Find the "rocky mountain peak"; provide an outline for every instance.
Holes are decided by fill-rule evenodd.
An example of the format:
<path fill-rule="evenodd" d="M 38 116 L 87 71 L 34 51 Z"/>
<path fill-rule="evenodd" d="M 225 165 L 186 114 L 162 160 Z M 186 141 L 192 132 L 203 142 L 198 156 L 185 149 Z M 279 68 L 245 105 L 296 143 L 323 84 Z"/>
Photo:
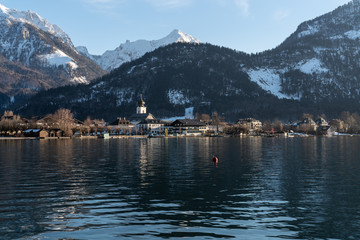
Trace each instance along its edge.
<path fill-rule="evenodd" d="M 80 53 L 85 56 L 92 60 L 96 61 L 104 70 L 110 71 L 122 65 L 123 63 L 132 61 L 141 57 L 145 54 L 163 46 L 178 42 L 199 44 L 200 40 L 196 39 L 196 38 L 177 29 L 174 29 L 170 34 L 165 37 L 158 40 L 154 40 L 150 41 L 146 40 L 139 40 L 132 42 L 128 40 L 124 43 L 114 50 L 107 50 L 104 54 L 100 56 L 90 55 L 83 47 L 77 48 Z"/>

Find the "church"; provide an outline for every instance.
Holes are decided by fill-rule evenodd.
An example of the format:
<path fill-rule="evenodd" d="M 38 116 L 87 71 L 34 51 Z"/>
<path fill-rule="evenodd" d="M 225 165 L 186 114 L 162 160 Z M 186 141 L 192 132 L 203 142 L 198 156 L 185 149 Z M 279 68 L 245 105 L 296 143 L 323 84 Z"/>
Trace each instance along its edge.
<path fill-rule="evenodd" d="M 133 124 L 136 125 L 140 123 L 141 121 L 146 120 L 151 120 L 156 118 L 150 113 L 147 113 L 147 108 L 143 99 L 142 95 L 141 93 L 137 106 L 136 110 L 136 114 L 131 115 L 128 120 Z"/>

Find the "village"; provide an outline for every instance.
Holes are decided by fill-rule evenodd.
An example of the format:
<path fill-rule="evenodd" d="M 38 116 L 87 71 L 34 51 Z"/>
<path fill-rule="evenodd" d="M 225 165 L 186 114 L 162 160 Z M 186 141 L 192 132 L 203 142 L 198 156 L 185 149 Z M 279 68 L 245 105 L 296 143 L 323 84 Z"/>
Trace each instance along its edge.
<path fill-rule="evenodd" d="M 197 115 L 195 119 L 185 118 L 173 120 L 166 120 L 158 119 L 152 114 L 147 112 L 147 108 L 141 95 L 135 113 L 128 118 L 123 117 L 119 117 L 113 122 L 107 123 L 103 120 L 93 119 L 87 118 L 84 122 L 74 118 L 70 110 L 66 109 L 59 109 L 53 114 L 49 114 L 42 118 L 38 119 L 26 119 L 14 114 L 12 111 L 5 111 L 1 117 L 0 126 L 0 138 L 5 139 L 13 138 L 20 139 L 24 138 L 41 139 L 59 139 L 82 138 L 109 138 L 132 137 L 151 137 L 155 138 L 166 137 L 180 137 L 184 136 L 193 137 L 213 137 L 236 136 L 264 136 L 268 137 L 283 136 L 312 136 L 317 135 L 328 136 L 359 133 L 360 129 L 360 118 L 358 114 L 351 114 L 345 111 L 339 119 L 334 119 L 328 122 L 326 121 L 324 116 L 319 116 L 314 120 L 312 116 L 304 113 L 301 120 L 284 124 L 278 120 L 262 122 L 253 118 L 248 118 L 240 119 L 234 123 L 227 123 L 217 112 L 211 115 L 205 114 Z"/>

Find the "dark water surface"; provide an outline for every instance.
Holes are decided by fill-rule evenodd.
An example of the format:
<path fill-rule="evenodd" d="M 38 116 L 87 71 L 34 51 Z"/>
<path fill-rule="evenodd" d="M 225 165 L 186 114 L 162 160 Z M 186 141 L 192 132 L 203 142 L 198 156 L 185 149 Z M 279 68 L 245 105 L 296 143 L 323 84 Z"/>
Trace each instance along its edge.
<path fill-rule="evenodd" d="M 248 137 L 244 138 L 130 139 L 42 141 L 0 141 L 0 239 L 219 239 L 360 239 L 360 137 L 306 138 L 273 138 Z M 211 160 L 212 153 L 218 155 L 220 160 L 215 166 Z"/>

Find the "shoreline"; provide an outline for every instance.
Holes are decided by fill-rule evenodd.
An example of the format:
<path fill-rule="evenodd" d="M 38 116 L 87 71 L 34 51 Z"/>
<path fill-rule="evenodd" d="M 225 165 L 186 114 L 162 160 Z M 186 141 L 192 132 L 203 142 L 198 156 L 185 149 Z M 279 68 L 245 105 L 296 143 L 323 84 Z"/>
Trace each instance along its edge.
<path fill-rule="evenodd" d="M 114 139 L 143 139 L 150 138 L 146 135 L 139 135 L 127 136 L 119 135 L 117 136 L 110 136 L 107 138 L 103 138 L 96 136 L 92 136 L 70 137 L 49 137 L 45 138 L 33 137 L 1 137 L 0 135 L 0 141 L 3 140 L 3 141 L 10 140 L 80 140 L 97 139 L 101 140 Z M 269 136 L 263 135 L 246 135 L 232 136 L 228 135 L 230 136 L 165 136 L 149 137 L 152 138 L 156 138 L 160 139 L 165 138 L 215 138 L 219 137 L 232 138 L 255 137 L 260 137 L 269 138 Z M 332 136 L 322 136 L 301 134 L 285 135 L 279 135 L 271 136 L 271 138 L 281 138 L 279 137 L 285 138 L 289 138 L 318 137 L 341 137 L 346 136 L 351 137 L 356 136 L 360 136 L 359 134 L 344 134 L 340 133 L 342 134 L 336 134 Z"/>

